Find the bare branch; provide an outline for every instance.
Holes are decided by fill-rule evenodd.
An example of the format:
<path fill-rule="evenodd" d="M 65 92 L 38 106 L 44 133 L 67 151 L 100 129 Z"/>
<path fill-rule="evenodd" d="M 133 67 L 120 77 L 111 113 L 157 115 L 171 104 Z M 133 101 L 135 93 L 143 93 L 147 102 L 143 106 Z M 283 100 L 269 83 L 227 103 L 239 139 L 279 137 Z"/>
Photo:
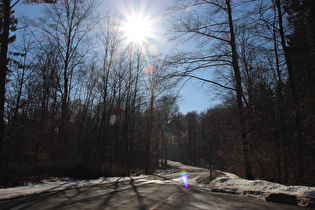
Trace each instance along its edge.
<path fill-rule="evenodd" d="M 229 90 L 236 91 L 236 89 L 234 88 L 229 87 L 221 84 L 217 82 L 203 78 L 195 75 L 185 74 L 174 74 L 171 76 L 176 77 L 187 77 L 196 79 L 209 83 L 213 84 L 218 86 Z"/>

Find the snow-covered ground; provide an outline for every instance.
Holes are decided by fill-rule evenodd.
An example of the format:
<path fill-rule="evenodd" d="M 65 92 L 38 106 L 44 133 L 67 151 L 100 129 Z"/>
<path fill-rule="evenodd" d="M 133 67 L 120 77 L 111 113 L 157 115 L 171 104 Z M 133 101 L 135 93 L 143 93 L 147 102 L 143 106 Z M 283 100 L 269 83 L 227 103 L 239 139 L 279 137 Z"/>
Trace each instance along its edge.
<path fill-rule="evenodd" d="M 315 196 L 315 187 L 297 186 L 288 186 L 272 182 L 270 182 L 262 180 L 248 180 L 240 178 L 233 174 L 233 176 L 232 177 L 226 173 L 224 173 L 224 177 L 220 177 L 216 179 L 211 182 L 212 187 L 217 188 L 215 189 L 220 189 L 231 192 L 243 193 L 247 191 L 251 191 L 256 192 L 263 195 L 270 193 L 285 193 L 293 195 L 304 196 Z"/>
<path fill-rule="evenodd" d="M 217 178 L 210 183 L 210 187 L 211 187 L 213 192 L 214 191 L 239 194 L 247 196 L 254 197 L 265 200 L 275 202 L 285 203 L 297 205 L 310 207 L 315 208 L 315 187 L 299 186 L 288 186 L 277 183 L 261 180 L 248 180 L 240 178 L 233 174 L 227 173 L 222 172 L 223 176 Z"/>
<path fill-rule="evenodd" d="M 52 178 L 48 180 L 44 180 L 40 183 L 34 184 L 30 184 L 26 186 L 19 186 L 17 187 L 0 189 L 0 199 L 7 199 L 22 196 L 37 194 L 45 192 L 50 192 L 63 190 L 67 189 L 84 187 L 102 184 L 109 183 L 113 183 L 117 181 L 131 180 L 130 179 L 129 177 L 117 177 L 103 178 L 105 177 L 97 179 L 91 180 L 78 180 L 66 178 L 64 179 Z M 148 176 L 138 176 L 136 177 L 131 177 L 134 179 L 144 178 Z"/>
<path fill-rule="evenodd" d="M 196 182 L 196 178 L 189 180 L 189 185 L 202 186 L 202 187 L 213 191 L 231 193 L 254 197 L 269 201 L 286 203 L 315 208 L 315 187 L 299 186 L 288 186 L 272 182 L 260 180 L 248 180 L 240 178 L 234 174 L 223 172 L 221 172 L 222 175 L 214 180 L 208 185 L 201 185 Z M 93 180 L 56 179 L 45 180 L 38 184 L 30 184 L 27 186 L 22 186 L 11 188 L 0 189 L 0 199 L 5 199 L 27 195 L 37 194 L 45 192 L 49 192 L 73 188 L 76 188 L 120 181 L 129 180 L 129 178 L 110 177 L 112 178 L 101 178 Z M 141 176 L 131 177 L 134 179 L 142 179 L 143 182 L 149 182 L 161 184 L 169 184 L 174 183 L 181 184 L 180 176 L 179 178 L 171 180 L 146 180 L 146 176 Z M 183 168 L 189 171 L 206 170 L 195 167 L 184 165 L 178 162 L 168 161 L 168 164 L 177 168 Z M 168 171 L 159 171 L 160 174 L 174 172 L 174 170 Z"/>
<path fill-rule="evenodd" d="M 219 171 L 222 175 L 211 182 L 208 187 L 213 191 L 220 192 L 230 193 L 243 195 L 274 202 L 278 202 L 310 207 L 315 208 L 315 187 L 299 186 L 288 186 L 277 183 L 261 180 L 248 180 L 240 178 L 237 175 L 225 172 Z M 196 167 L 186 166 L 178 162 L 169 161 L 169 165 L 175 167 L 192 169 L 196 169 Z"/>

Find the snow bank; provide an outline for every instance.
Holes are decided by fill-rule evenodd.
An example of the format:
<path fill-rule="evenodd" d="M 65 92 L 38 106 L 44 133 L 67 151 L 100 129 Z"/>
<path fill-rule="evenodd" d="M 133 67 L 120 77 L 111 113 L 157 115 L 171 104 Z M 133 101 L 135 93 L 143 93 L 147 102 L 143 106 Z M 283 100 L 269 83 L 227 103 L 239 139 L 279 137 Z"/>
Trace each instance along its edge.
<path fill-rule="evenodd" d="M 310 207 L 315 207 L 315 187 L 299 186 L 288 186 L 272 182 L 261 180 L 250 180 L 242 179 L 233 174 L 222 172 L 224 177 L 219 177 L 212 181 L 210 184 L 212 191 L 221 192 L 240 194 L 247 196 L 254 197 L 265 200 L 275 202 L 294 204 Z"/>
<path fill-rule="evenodd" d="M 0 199 L 9 199 L 11 198 L 23 196 L 43 193 L 46 192 L 51 192 L 63 190 L 67 189 L 83 187 L 96 185 L 108 183 L 112 183 L 117 181 L 121 181 L 130 180 L 130 178 L 128 177 L 112 177 L 108 178 L 102 178 L 91 180 L 82 180 L 68 179 L 70 178 L 64 179 L 52 178 L 48 180 L 45 180 L 38 184 L 30 184 L 26 186 L 19 186 L 17 187 L 0 189 Z M 137 179 L 146 177 L 148 176 L 139 176 L 135 177 L 132 177 L 132 179 Z"/>
<path fill-rule="evenodd" d="M 202 185 L 202 187 L 208 188 L 216 192 L 221 192 L 239 194 L 263 199 L 268 201 L 286 203 L 315 208 L 315 187 L 299 186 L 288 186 L 272 182 L 260 180 L 248 180 L 240 178 L 234 174 L 219 171 L 222 175 L 211 182 L 210 185 Z M 23 186 L 11 188 L 0 189 L 0 199 L 7 199 L 22 196 L 62 190 L 96 185 L 121 181 L 130 180 L 130 177 L 112 177 L 110 178 L 101 178 L 93 180 L 58 179 L 56 178 L 48 180 L 45 180 L 38 184 L 30 184 L 27 186 Z M 168 164 L 177 168 L 184 168 L 191 171 L 196 171 L 203 172 L 208 169 L 203 169 L 195 167 L 183 165 L 182 163 L 172 161 L 168 161 Z M 178 177 L 171 180 L 153 180 L 143 179 L 142 182 L 150 182 L 160 184 L 181 184 L 181 179 Z M 189 179 L 189 185 L 194 185 L 197 187 L 201 185 L 196 182 L 197 177 L 193 179 Z M 174 172 L 178 170 L 164 170 L 157 173 L 162 174 Z M 143 175 L 142 176 L 132 177 L 132 179 L 140 179 L 148 177 Z"/>
<path fill-rule="evenodd" d="M 299 186 L 288 186 L 277 183 L 260 180 L 248 180 L 240 178 L 235 174 L 219 171 L 218 172 L 223 175 L 213 180 L 208 187 L 212 190 L 210 191 L 229 193 L 238 194 L 265 200 L 267 201 L 283 203 L 291 204 L 315 208 L 315 187 Z M 184 165 L 180 162 L 168 161 L 168 164 L 174 167 L 180 168 L 191 169 L 197 169 L 199 168 Z M 194 186 L 199 186 L 198 183 L 190 183 L 196 185 Z"/>

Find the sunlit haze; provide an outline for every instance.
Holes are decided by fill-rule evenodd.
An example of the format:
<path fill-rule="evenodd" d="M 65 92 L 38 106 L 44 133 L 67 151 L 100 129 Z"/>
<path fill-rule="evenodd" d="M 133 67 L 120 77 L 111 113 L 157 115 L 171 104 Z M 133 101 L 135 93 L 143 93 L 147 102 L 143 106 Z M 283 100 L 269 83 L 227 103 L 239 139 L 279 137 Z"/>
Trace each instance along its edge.
<path fill-rule="evenodd" d="M 132 15 L 134 16 L 129 17 L 123 24 L 122 29 L 128 41 L 129 42 L 140 43 L 145 41 L 150 35 L 153 26 L 151 26 L 149 21 L 147 18 L 140 16 Z"/>

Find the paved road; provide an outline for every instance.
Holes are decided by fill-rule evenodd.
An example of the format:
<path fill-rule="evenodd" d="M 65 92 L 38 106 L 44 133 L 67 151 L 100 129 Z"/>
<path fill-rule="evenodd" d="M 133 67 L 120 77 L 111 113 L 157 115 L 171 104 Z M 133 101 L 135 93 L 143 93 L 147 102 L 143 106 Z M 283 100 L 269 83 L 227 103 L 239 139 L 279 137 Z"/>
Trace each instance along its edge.
<path fill-rule="evenodd" d="M 92 209 L 148 209 L 152 210 L 169 209 L 230 209 L 228 210 L 241 209 L 306 209 L 301 207 L 295 206 L 272 203 L 240 196 L 211 192 L 201 187 L 193 186 L 189 186 L 187 190 L 180 182 L 179 173 L 160 176 L 157 175 L 133 180 L 127 179 L 116 180 L 118 182 L 87 187 L 70 189 L 61 191 L 48 193 L 0 201 L 0 210 L 11 209 Z M 190 179 L 195 179 L 207 171 L 188 171 Z"/>

